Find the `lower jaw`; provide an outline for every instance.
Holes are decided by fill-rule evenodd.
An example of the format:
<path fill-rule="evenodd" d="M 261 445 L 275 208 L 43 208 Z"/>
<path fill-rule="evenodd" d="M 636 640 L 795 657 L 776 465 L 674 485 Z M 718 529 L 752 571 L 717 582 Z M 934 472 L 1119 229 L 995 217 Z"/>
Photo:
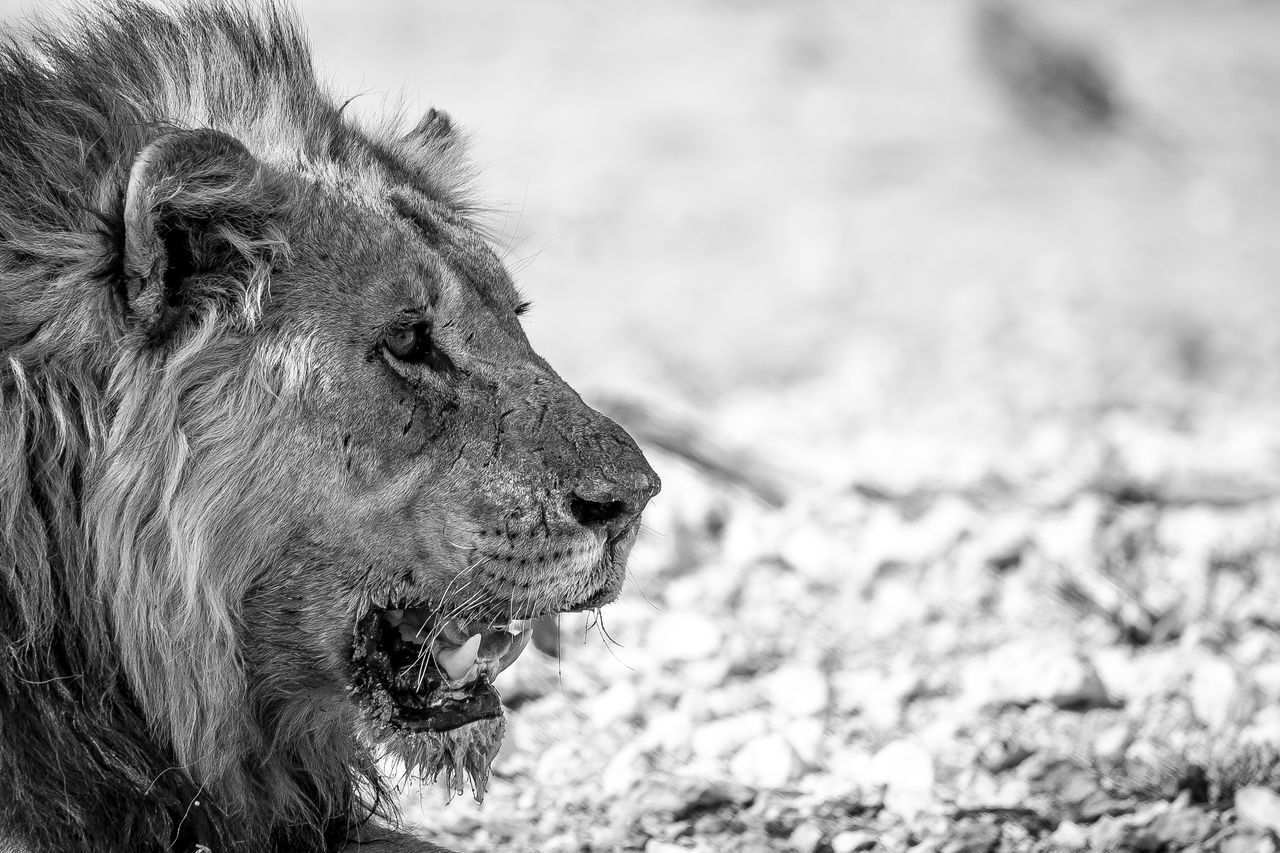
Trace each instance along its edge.
<path fill-rule="evenodd" d="M 356 625 L 351 696 L 362 715 L 368 739 L 389 749 L 405 763 L 406 773 L 442 784 L 452 793 L 462 793 L 468 780 L 477 800 L 482 800 L 487 786 L 490 765 L 501 744 L 505 729 L 501 699 L 492 684 L 493 676 L 518 655 L 528 637 L 507 635 L 502 627 L 492 626 L 466 637 L 478 627 L 452 623 L 442 626 L 424 626 L 416 610 L 374 611 Z M 488 656 L 479 655 L 482 639 Z"/>
<path fill-rule="evenodd" d="M 408 726 L 394 715 L 389 718 L 384 714 L 385 708 L 375 701 L 361 699 L 357 703 L 369 728 L 367 738 L 403 763 L 404 774 L 408 777 L 442 785 L 450 796 L 464 794 L 469 784 L 476 802 L 483 802 L 490 776 L 490 767 L 497 755 L 505 734 L 505 722 L 500 705 L 497 716 L 475 720 L 445 731 Z"/>

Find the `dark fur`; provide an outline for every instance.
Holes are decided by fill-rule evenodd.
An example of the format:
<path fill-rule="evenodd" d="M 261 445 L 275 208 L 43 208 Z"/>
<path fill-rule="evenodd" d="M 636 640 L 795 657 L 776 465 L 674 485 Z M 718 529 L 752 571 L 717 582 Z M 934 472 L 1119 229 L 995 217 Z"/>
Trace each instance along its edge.
<path fill-rule="evenodd" d="M 367 755 L 334 753 L 326 743 L 287 742 L 289 721 L 258 715 L 256 739 L 280 752 L 270 773 L 249 771 L 236 776 L 243 790 L 203 791 L 175 755 L 168 737 L 147 719 L 125 678 L 109 612 L 94 593 L 94 561 L 81 512 L 86 464 L 111 419 L 102 394 L 129 329 L 130 287 L 122 246 L 124 192 L 132 162 L 161 132 L 191 120 L 171 111 L 199 75 L 207 76 L 200 109 L 213 125 L 250 126 L 260 105 L 286 103 L 290 114 L 281 117 L 315 159 L 367 159 L 406 174 L 420 166 L 349 126 L 315 83 L 307 47 L 285 17 L 272 10 L 256 16 L 224 6 L 169 14 L 129 4 L 70 33 L 43 30 L 0 47 L 0 839 L 34 851 L 193 851 L 201 844 L 213 850 L 315 850 L 336 848 L 374 811 L 382 793 Z M 417 182 L 441 197 L 448 193 L 443 169 Z M 217 251 L 230 253 L 236 242 L 228 237 Z"/>

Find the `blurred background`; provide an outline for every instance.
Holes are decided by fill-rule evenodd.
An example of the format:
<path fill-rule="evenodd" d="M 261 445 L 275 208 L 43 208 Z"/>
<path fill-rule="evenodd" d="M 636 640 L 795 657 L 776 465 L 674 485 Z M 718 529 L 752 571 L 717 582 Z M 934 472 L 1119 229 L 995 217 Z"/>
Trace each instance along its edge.
<path fill-rule="evenodd" d="M 485 806 L 405 785 L 405 815 L 457 850 L 716 851 L 1274 850 L 1280 815 L 1276 746 L 1280 744 L 1280 578 L 1276 571 L 1280 363 L 1280 7 L 1269 0 L 709 0 L 302 3 L 320 70 L 361 116 L 418 115 L 434 104 L 469 130 L 495 241 L 534 307 L 525 324 L 534 344 L 573 386 L 637 433 L 663 477 L 622 600 L 594 616 L 565 618 L 504 676 L 510 731 Z"/>

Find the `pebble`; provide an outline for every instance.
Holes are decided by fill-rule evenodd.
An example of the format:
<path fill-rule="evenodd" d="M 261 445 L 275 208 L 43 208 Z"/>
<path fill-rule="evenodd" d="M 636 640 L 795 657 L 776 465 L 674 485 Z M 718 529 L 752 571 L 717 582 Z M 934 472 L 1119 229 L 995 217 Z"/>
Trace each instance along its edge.
<path fill-rule="evenodd" d="M 870 832 L 858 830 L 848 830 L 839 833 L 831 840 L 830 845 L 833 853 L 859 853 L 859 851 L 869 850 L 877 844 L 877 836 Z"/>
<path fill-rule="evenodd" d="M 791 848 L 797 853 L 814 853 L 823 840 L 824 834 L 822 829 L 815 824 L 806 822 L 799 825 L 791 834 L 789 841 Z"/>
<path fill-rule="evenodd" d="M 779 545 L 779 556 L 792 568 L 807 577 L 819 580 L 829 579 L 841 568 L 842 558 L 850 549 L 849 543 L 835 536 L 823 527 L 808 523 L 800 523 L 783 537 Z"/>
<path fill-rule="evenodd" d="M 1102 729 L 1096 733 L 1093 739 L 1093 752 L 1096 757 L 1103 760 L 1114 761 L 1123 758 L 1133 738 L 1133 733 L 1129 724 L 1125 723 L 1118 723 Z"/>
<path fill-rule="evenodd" d="M 1258 786 L 1249 786 L 1237 790 L 1234 801 L 1235 811 L 1240 821 L 1274 832 L 1280 832 L 1280 795 L 1266 788 Z"/>
<path fill-rule="evenodd" d="M 730 768 L 734 778 L 741 783 L 763 788 L 783 788 L 800 770 L 798 758 L 785 737 L 773 733 L 746 744 L 732 759 Z"/>
<path fill-rule="evenodd" d="M 815 666 L 803 665 L 790 665 L 779 669 L 768 678 L 768 694 L 771 705 L 780 712 L 791 717 L 803 717 L 819 714 L 827 708 L 831 694 L 827 676 Z"/>
<path fill-rule="evenodd" d="M 1219 657 L 1204 657 L 1192 671 L 1188 690 L 1192 707 L 1198 719 L 1211 729 L 1220 730 L 1229 723 L 1239 702 L 1240 689 L 1236 672 L 1231 663 Z"/>
<path fill-rule="evenodd" d="M 826 728 L 820 720 L 812 718 L 794 720 L 784 728 L 783 733 L 800 759 L 807 765 L 814 767 L 824 764 L 826 756 L 823 751 Z"/>
<path fill-rule="evenodd" d="M 1065 850 L 1085 850 L 1089 844 L 1089 832 L 1087 828 L 1072 821 L 1063 821 L 1047 839 L 1054 849 Z"/>
<path fill-rule="evenodd" d="M 888 810 L 907 817 L 911 817 L 926 809 L 932 803 L 932 789 L 934 781 L 933 759 L 929 752 L 913 741 L 901 739 L 891 742 L 879 750 L 871 760 L 869 771 L 873 780 L 884 787 L 884 803 Z"/>
<path fill-rule="evenodd" d="M 575 782 L 580 769 L 577 744 L 570 742 L 562 742 L 551 745 L 539 758 L 534 773 L 536 780 L 544 787 L 560 787 Z"/>
<path fill-rule="evenodd" d="M 663 661 L 680 662 L 703 660 L 719 653 L 723 646 L 725 636 L 715 621 L 699 613 L 688 611 L 671 611 L 663 614 L 656 618 L 646 635 L 648 651 Z"/>
<path fill-rule="evenodd" d="M 1275 849 L 1274 842 L 1268 837 L 1261 837 L 1246 833 L 1237 835 L 1223 840 L 1218 847 L 1219 853 L 1274 853 Z"/>
<path fill-rule="evenodd" d="M 1151 822 L 1149 829 L 1151 834 L 1166 850 L 1189 850 L 1194 848 L 1217 830 L 1217 821 L 1214 815 L 1199 808 L 1189 807 L 1187 808 L 1174 808 L 1169 811 L 1159 815 Z"/>
<path fill-rule="evenodd" d="M 1098 672 L 1091 662 L 1079 657 L 1061 660 L 1060 667 L 1051 677 L 1058 679 L 1056 684 L 1052 684 L 1045 697 L 1050 704 L 1062 709 L 1080 711 L 1107 706 L 1112 703 L 1109 694 Z"/>
<path fill-rule="evenodd" d="M 735 716 L 711 721 L 699 726 L 692 732 L 690 741 L 693 751 L 702 757 L 723 758 L 728 757 L 750 742 L 766 734 L 768 730 L 768 718 L 763 712 L 749 712 Z"/>
<path fill-rule="evenodd" d="M 677 819 L 684 819 L 697 812 L 720 809 L 726 807 L 744 807 L 750 805 L 756 798 L 756 792 L 748 786 L 726 781 L 712 781 L 700 780 L 685 787 L 686 801 L 681 811 L 674 814 Z"/>
<path fill-rule="evenodd" d="M 677 751 L 688 746 L 694 729 L 694 723 L 686 712 L 675 709 L 654 714 L 646 728 L 642 740 L 648 746 L 669 751 Z"/>
<path fill-rule="evenodd" d="M 876 728 L 891 729 L 899 724 L 907 699 L 920 691 L 923 684 L 919 674 L 906 668 L 885 672 L 877 667 L 865 667 L 833 675 L 839 707 L 855 711 L 865 718 L 868 724 Z"/>
<path fill-rule="evenodd" d="M 548 838 L 540 847 L 541 853 L 578 853 L 582 848 L 582 843 L 572 835 L 567 833 Z"/>
<path fill-rule="evenodd" d="M 645 853 L 689 853 L 690 848 L 684 847 L 675 843 L 667 842 L 656 839 L 650 839 L 646 844 L 644 848 Z"/>
<path fill-rule="evenodd" d="M 941 849 L 941 853 L 992 853 L 1000 842 L 1000 828 L 989 822 L 973 820 L 963 820 L 953 829 L 950 837 Z"/>
<path fill-rule="evenodd" d="M 971 665 L 969 687 L 981 704 L 996 706 L 1009 704 L 1022 705 L 1044 702 L 1064 710 L 1081 711 L 1113 705 L 1112 699 L 1097 669 L 1090 660 L 1077 654 L 1071 646 L 1064 644 L 1046 646 L 1028 641 L 1009 645 L 998 650 L 987 661 L 976 661 Z"/>
<path fill-rule="evenodd" d="M 628 681 L 619 681 L 587 702 L 587 712 L 590 720 L 596 728 L 605 728 L 617 722 L 631 720 L 638 716 L 640 708 L 640 695 L 636 686 Z"/>
<path fill-rule="evenodd" d="M 643 779 L 651 764 L 642 748 L 637 744 L 630 744 L 619 750 L 607 763 L 600 777 L 600 783 L 603 793 L 609 797 L 619 797 L 631 790 Z"/>

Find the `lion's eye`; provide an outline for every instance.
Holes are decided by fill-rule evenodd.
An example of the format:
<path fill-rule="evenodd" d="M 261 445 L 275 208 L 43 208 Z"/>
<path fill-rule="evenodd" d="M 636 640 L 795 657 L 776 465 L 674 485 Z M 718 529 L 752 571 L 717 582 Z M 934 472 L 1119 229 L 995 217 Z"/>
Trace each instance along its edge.
<path fill-rule="evenodd" d="M 429 324 L 421 321 L 397 329 L 388 333 L 384 340 L 384 344 L 389 353 L 399 360 L 410 363 L 417 363 L 429 361 L 433 349 Z"/>
<path fill-rule="evenodd" d="M 429 321 L 417 321 L 388 331 L 383 340 L 383 345 L 387 353 L 398 362 L 423 366 L 439 373 L 452 374 L 456 369 L 452 361 L 444 351 L 435 345 L 432 336 L 432 329 Z"/>

